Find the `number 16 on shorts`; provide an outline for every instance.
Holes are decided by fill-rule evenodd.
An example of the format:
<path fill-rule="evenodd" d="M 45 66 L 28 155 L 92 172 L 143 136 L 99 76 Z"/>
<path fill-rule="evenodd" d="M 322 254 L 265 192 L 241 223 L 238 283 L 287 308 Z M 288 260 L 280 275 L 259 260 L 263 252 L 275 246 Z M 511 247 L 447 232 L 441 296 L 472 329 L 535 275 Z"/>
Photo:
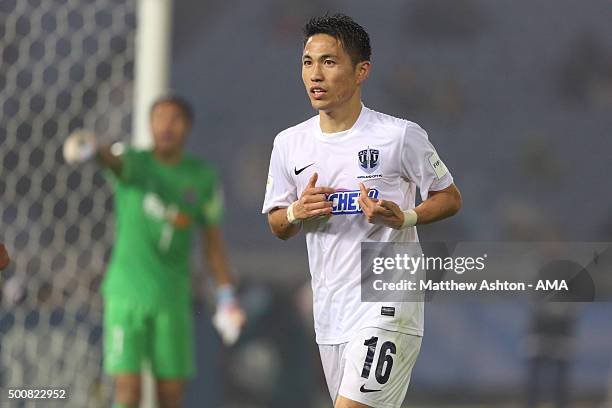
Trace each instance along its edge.
<path fill-rule="evenodd" d="M 391 341 L 385 341 L 380 348 L 378 360 L 376 363 L 375 376 L 377 382 L 382 385 L 388 382 L 393 365 L 393 357 L 396 353 L 396 345 Z M 369 379 L 373 361 L 379 341 L 378 337 L 374 336 L 364 341 L 364 346 L 367 346 L 367 352 L 361 375 L 362 378 Z"/>
<path fill-rule="evenodd" d="M 367 328 L 360 331 L 358 335 L 349 343 L 346 355 L 346 365 L 339 393 L 348 398 L 374 406 L 391 407 L 400 407 L 405 397 L 413 368 L 420 350 L 421 342 L 421 337 L 406 334 L 377 328 Z"/>

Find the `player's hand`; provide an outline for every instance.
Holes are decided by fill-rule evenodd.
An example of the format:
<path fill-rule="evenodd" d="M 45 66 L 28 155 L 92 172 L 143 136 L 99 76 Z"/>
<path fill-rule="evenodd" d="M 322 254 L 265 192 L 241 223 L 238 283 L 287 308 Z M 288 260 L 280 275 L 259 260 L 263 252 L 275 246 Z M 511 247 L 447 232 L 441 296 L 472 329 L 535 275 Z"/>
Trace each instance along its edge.
<path fill-rule="evenodd" d="M 228 346 L 235 344 L 239 337 L 243 326 L 246 321 L 246 315 L 236 300 L 229 302 L 225 302 L 217 305 L 217 309 L 212 320 L 214 326 L 219 333 L 224 344 Z"/>
<path fill-rule="evenodd" d="M 327 199 L 327 195 L 334 193 L 335 189 L 328 187 L 317 187 L 316 183 L 319 175 L 315 172 L 311 177 L 306 187 L 302 193 L 298 201 L 293 204 L 293 214 L 296 220 L 305 220 L 321 216 L 330 216 L 332 212 L 333 203 Z"/>
<path fill-rule="evenodd" d="M 404 221 L 404 214 L 398 205 L 391 201 L 379 199 L 374 199 L 368 196 L 369 190 L 365 187 L 363 183 L 359 183 L 360 189 L 360 196 L 358 201 L 364 215 L 370 224 L 381 224 L 396 229 L 400 229 Z"/>
<path fill-rule="evenodd" d="M 98 143 L 95 134 L 82 129 L 78 129 L 72 133 L 65 141 L 63 147 L 63 155 L 66 163 L 71 164 L 81 163 L 89 160 L 95 156 L 98 150 Z"/>
<path fill-rule="evenodd" d="M 10 262 L 10 258 L 6 249 L 5 245 L 2 243 L 0 243 L 0 271 L 5 269 L 9 264 Z"/>

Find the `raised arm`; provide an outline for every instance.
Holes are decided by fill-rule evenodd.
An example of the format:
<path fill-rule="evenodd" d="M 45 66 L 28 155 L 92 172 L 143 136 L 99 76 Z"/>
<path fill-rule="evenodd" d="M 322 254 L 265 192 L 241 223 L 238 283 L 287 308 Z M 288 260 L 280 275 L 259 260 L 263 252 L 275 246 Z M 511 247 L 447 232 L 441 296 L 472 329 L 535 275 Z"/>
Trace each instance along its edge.
<path fill-rule="evenodd" d="M 107 168 L 111 170 L 118 176 L 121 172 L 123 162 L 122 161 L 121 156 L 113 146 L 109 144 L 99 146 L 97 151 L 96 158 L 98 163 L 103 167 Z"/>
<path fill-rule="evenodd" d="M 65 141 L 63 147 L 63 153 L 65 161 L 69 164 L 83 163 L 95 157 L 98 163 L 103 167 L 111 170 L 117 175 L 121 174 L 122 166 L 121 152 L 123 149 L 120 143 L 111 144 L 99 144 L 95 134 L 81 129 L 73 132 Z"/>

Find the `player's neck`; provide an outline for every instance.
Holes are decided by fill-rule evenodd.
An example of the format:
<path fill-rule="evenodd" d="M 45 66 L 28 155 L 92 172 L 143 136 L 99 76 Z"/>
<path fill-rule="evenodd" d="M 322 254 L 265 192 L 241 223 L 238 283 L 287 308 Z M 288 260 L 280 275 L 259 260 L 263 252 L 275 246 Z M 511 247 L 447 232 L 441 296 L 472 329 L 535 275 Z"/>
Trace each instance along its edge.
<path fill-rule="evenodd" d="M 327 133 L 338 133 L 352 128 L 358 119 L 361 112 L 362 106 L 360 95 L 358 91 L 346 104 L 331 111 L 319 111 L 320 125 L 322 132 Z"/>
<path fill-rule="evenodd" d="M 182 158 L 182 149 L 177 150 L 173 151 L 164 152 L 154 148 L 153 150 L 153 154 L 156 160 L 164 164 L 168 165 L 172 165 L 176 164 L 180 162 Z"/>

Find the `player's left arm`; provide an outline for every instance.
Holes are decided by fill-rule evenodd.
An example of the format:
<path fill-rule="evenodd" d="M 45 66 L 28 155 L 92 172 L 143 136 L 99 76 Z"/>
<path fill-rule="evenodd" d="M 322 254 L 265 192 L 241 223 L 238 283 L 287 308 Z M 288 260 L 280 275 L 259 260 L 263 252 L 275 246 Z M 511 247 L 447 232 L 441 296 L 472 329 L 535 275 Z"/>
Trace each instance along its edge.
<path fill-rule="evenodd" d="M 462 206 L 462 198 L 460 192 L 453 182 L 449 187 L 438 191 L 430 191 L 427 199 L 414 209 L 417 215 L 417 224 L 426 224 L 434 222 L 453 216 L 458 213 Z"/>
<path fill-rule="evenodd" d="M 205 258 L 208 260 L 209 270 L 217 285 L 217 301 L 216 309 L 213 319 L 213 324 L 220 334 L 223 341 L 226 345 L 232 345 L 237 341 L 243 326 L 246 320 L 246 316 L 239 303 L 235 294 L 230 271 L 225 242 L 219 225 L 212 224 L 204 227 L 202 231 L 202 241 L 204 246 L 203 250 Z"/>
<path fill-rule="evenodd" d="M 395 202 L 387 200 L 369 198 L 368 193 L 369 190 L 360 182 L 360 194 L 359 203 L 367 220 L 373 224 L 382 224 L 395 229 L 400 229 L 405 226 L 406 217 L 416 217 L 415 221 L 409 222 L 410 226 L 414 225 L 431 223 L 455 215 L 460 209 L 462 205 L 461 195 L 454 183 L 442 190 L 429 192 L 428 198 L 410 212 L 403 211 Z"/>
<path fill-rule="evenodd" d="M 217 225 L 210 225 L 202 228 L 202 233 L 203 253 L 208 262 L 210 272 L 213 278 L 219 287 L 232 284 L 232 280 L 230 275 L 225 242 L 220 227 Z"/>

